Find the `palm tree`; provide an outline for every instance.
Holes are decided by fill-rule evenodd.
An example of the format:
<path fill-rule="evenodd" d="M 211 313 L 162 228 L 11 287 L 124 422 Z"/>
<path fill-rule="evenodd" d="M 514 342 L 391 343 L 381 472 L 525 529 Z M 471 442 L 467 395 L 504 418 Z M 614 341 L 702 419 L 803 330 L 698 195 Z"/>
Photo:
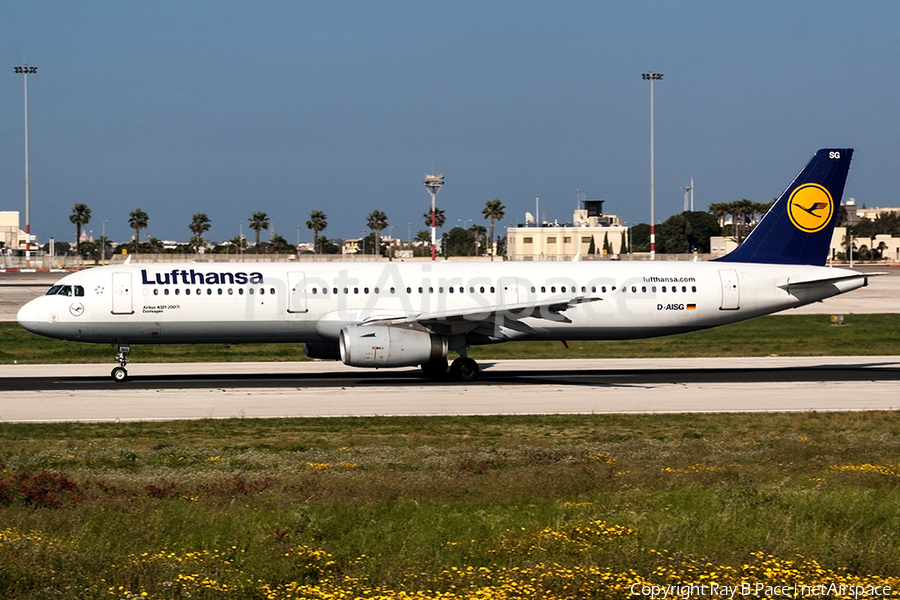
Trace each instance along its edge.
<path fill-rule="evenodd" d="M 495 253 L 494 248 L 494 226 L 495 220 L 502 220 L 505 215 L 505 207 L 499 199 L 494 199 L 486 202 L 485 208 L 481 211 L 485 219 L 490 219 L 489 224 L 490 247 L 489 252 L 492 261 Z"/>
<path fill-rule="evenodd" d="M 264 229 L 268 230 L 269 226 L 269 220 L 267 214 L 264 212 L 253 212 L 249 221 L 249 227 L 255 231 L 255 243 L 256 253 L 259 254 L 259 241 L 260 231 Z"/>
<path fill-rule="evenodd" d="M 149 218 L 147 214 L 139 208 L 132 211 L 129 215 L 129 225 L 135 232 L 133 253 L 137 254 L 139 250 L 140 236 L 140 230 L 147 227 Z"/>
<path fill-rule="evenodd" d="M 314 253 L 319 254 L 322 252 L 318 242 L 319 233 L 327 228 L 327 217 L 325 213 L 321 211 L 315 210 L 310 212 L 310 218 L 306 223 L 307 228 L 313 231 L 314 235 Z"/>
<path fill-rule="evenodd" d="M 418 242 L 420 247 L 423 248 L 427 247 L 431 240 L 431 235 L 430 231 L 426 230 L 421 230 L 417 232 L 415 237 L 415 241 Z M 424 252 L 420 252 L 419 255 L 424 255 Z"/>
<path fill-rule="evenodd" d="M 473 236 L 475 247 L 475 255 L 478 256 L 482 254 L 481 249 L 486 241 L 487 235 L 487 228 L 481 225 L 473 224 L 469 229 Z"/>
<path fill-rule="evenodd" d="M 243 237 L 239 235 L 226 242 L 234 248 L 235 255 L 236 253 L 237 255 L 244 246 L 244 241 Z"/>
<path fill-rule="evenodd" d="M 388 218 L 386 214 L 378 210 L 375 210 L 367 216 L 367 225 L 375 234 L 375 244 L 373 254 L 377 255 L 380 254 L 380 231 L 388 227 Z"/>
<path fill-rule="evenodd" d="M 195 247 L 198 254 L 203 243 L 202 236 L 204 233 L 210 229 L 211 223 L 209 217 L 204 213 L 195 213 L 189 226 L 190 230 L 195 234 Z"/>
<path fill-rule="evenodd" d="M 82 227 L 90 221 L 91 211 L 89 207 L 82 203 L 76 203 L 73 207 L 73 211 L 69 218 L 69 219 L 76 227 L 76 252 L 80 257 L 81 239 L 80 241 L 81 235 Z"/>
<path fill-rule="evenodd" d="M 443 227 L 446 219 L 445 214 L 443 209 L 435 208 L 435 227 L 439 229 Z M 426 227 L 432 227 L 432 217 L 430 209 L 423 216 Z"/>
<path fill-rule="evenodd" d="M 709 212 L 718 220 L 720 228 L 724 228 L 725 222 L 725 218 L 729 213 L 729 207 L 728 203 L 711 203 L 709 206 Z"/>

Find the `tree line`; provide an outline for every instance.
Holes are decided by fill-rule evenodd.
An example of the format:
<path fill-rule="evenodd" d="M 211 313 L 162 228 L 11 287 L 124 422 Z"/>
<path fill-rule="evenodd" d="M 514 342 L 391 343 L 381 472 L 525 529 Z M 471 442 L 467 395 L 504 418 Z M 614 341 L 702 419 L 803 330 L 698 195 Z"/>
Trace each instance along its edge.
<path fill-rule="evenodd" d="M 495 222 L 505 217 L 505 208 L 499 199 L 487 200 L 482 213 L 485 219 L 489 220 L 489 229 L 477 224 L 465 229 L 456 227 L 443 237 L 445 244 L 449 243 L 454 255 L 471 255 L 488 253 L 493 260 L 494 237 Z M 298 249 L 278 234 L 271 235 L 268 242 L 260 242 L 260 232 L 270 228 L 270 220 L 266 212 L 253 212 L 248 220 L 248 226 L 254 233 L 254 244 L 250 247 L 242 234 L 212 248 L 212 253 L 235 253 L 249 251 L 256 253 L 292 253 Z M 105 259 L 110 245 L 108 239 L 101 239 L 100 248 L 94 243 L 82 242 L 82 230 L 91 220 L 91 210 L 85 203 L 76 203 L 69 218 L 76 228 L 75 254 L 87 256 L 100 252 Z M 128 225 L 134 232 L 130 245 L 133 253 L 147 252 L 156 253 L 163 251 L 162 241 L 151 237 L 146 242 L 141 242 L 141 232 L 149 227 L 149 216 L 141 207 L 129 212 Z M 321 234 L 328 227 L 328 217 L 322 210 L 312 210 L 305 224 L 313 233 L 314 254 L 339 254 L 342 248 Z M 199 253 L 206 245 L 203 236 L 211 227 L 211 220 L 206 213 L 194 213 L 188 227 L 192 234 L 189 243 L 179 245 L 174 251 L 182 253 Z M 373 232 L 361 240 L 361 248 L 371 248 L 371 253 L 378 255 L 383 253 L 381 246 L 381 232 L 390 227 L 388 216 L 380 210 L 373 210 L 366 218 L 366 226 Z M 431 237 L 428 230 L 417 231 L 416 238 L 419 247 L 428 247 Z M 436 209 L 434 219 L 437 227 L 442 229 L 446 219 L 443 209 Z M 424 216 L 427 228 L 431 226 L 432 217 L 430 209 Z M 59 242 L 60 249 L 67 249 L 68 243 Z"/>

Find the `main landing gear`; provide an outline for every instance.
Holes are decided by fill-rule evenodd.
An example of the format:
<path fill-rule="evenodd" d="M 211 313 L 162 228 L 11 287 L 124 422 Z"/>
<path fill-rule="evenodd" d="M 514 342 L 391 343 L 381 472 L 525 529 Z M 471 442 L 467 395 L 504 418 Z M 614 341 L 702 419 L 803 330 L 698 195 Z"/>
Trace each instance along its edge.
<path fill-rule="evenodd" d="M 452 379 L 464 382 L 469 382 L 476 379 L 480 371 L 478 364 L 475 360 L 467 357 L 459 357 L 450 364 L 450 375 Z M 443 379 L 447 373 L 448 362 L 445 358 L 433 361 L 421 365 L 423 373 L 428 377 L 435 380 Z"/>
<path fill-rule="evenodd" d="M 127 362 L 127 356 L 130 351 L 130 346 L 127 344 L 120 344 L 118 347 L 117 359 L 120 365 L 112 369 L 111 376 L 116 382 L 122 382 L 126 380 L 128 376 L 126 368 Z"/>
<path fill-rule="evenodd" d="M 455 379 L 460 381 L 467 382 L 475 380 L 480 372 L 479 366 L 475 360 L 467 357 L 459 357 L 453 361 L 450 367 L 451 376 Z"/>

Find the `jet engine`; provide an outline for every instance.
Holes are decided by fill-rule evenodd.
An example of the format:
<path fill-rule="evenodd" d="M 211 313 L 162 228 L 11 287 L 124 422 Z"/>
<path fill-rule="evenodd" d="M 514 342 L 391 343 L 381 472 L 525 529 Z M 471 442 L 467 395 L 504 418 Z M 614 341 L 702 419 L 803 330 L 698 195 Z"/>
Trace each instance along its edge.
<path fill-rule="evenodd" d="M 446 359 L 448 348 L 447 338 L 424 331 L 386 326 L 354 326 L 343 327 L 340 333 L 340 350 L 341 360 L 349 366 L 364 367 L 391 367 L 414 366 L 438 360 Z"/>

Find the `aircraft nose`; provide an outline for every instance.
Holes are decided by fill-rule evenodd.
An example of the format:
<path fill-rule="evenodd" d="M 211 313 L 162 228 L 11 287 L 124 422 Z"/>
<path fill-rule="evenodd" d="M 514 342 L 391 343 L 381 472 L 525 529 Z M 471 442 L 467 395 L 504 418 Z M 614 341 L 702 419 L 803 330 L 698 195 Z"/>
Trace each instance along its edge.
<path fill-rule="evenodd" d="M 42 326 L 48 325 L 51 321 L 51 316 L 47 311 L 45 306 L 42 306 L 43 302 L 41 302 L 42 298 L 38 298 L 28 302 L 20 308 L 17 314 L 17 320 L 20 326 L 33 333 L 41 333 Z"/>

